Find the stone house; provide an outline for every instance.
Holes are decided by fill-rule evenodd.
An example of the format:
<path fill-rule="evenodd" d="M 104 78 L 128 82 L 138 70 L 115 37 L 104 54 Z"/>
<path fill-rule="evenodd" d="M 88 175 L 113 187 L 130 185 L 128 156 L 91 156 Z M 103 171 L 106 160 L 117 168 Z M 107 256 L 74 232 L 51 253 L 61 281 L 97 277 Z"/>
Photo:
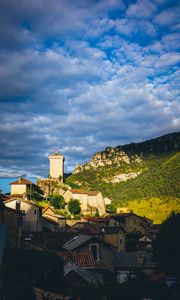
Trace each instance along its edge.
<path fill-rule="evenodd" d="M 116 262 L 116 258 L 118 254 L 115 247 L 96 237 L 88 235 L 82 234 L 80 234 L 75 236 L 64 244 L 63 249 L 67 251 L 91 251 L 97 263 L 97 266 L 103 269 L 109 270 L 109 271 L 113 272 L 115 263 Z"/>
<path fill-rule="evenodd" d="M 23 195 L 27 193 L 30 193 L 30 196 L 34 191 L 39 192 L 40 192 L 40 188 L 36 185 L 27 179 L 26 178 L 18 177 L 20 178 L 16 181 L 10 183 L 11 187 L 11 195 L 14 196 L 18 195 Z"/>
<path fill-rule="evenodd" d="M 156 268 L 156 264 L 157 263 L 153 262 L 152 255 L 152 253 L 143 251 L 136 251 L 138 252 L 134 252 L 126 253 L 125 254 L 119 256 L 115 270 L 117 278 L 117 282 L 120 284 L 125 282 L 128 278 L 135 278 L 139 275 L 144 275 L 148 277 L 151 277 L 154 273 Z"/>
<path fill-rule="evenodd" d="M 120 226 L 124 229 L 126 233 L 135 232 L 146 234 L 147 226 L 146 228 L 144 224 L 145 222 L 145 218 L 143 218 L 133 213 L 122 213 L 120 214 L 116 214 L 109 217 L 106 224 L 109 226 Z M 148 224 L 147 222 L 146 225 Z"/>
<path fill-rule="evenodd" d="M 5 206 L 17 211 L 21 211 L 23 215 L 22 222 L 22 230 L 25 232 L 37 232 L 42 231 L 42 207 L 31 201 L 25 200 L 23 199 L 13 198 L 6 201 L 4 201 Z"/>
<path fill-rule="evenodd" d="M 101 229 L 101 234 L 100 238 L 109 244 L 115 247 L 119 253 L 124 254 L 125 252 L 125 232 L 123 228 L 118 226 L 106 226 Z"/>
<path fill-rule="evenodd" d="M 57 231 L 65 231 L 66 227 L 66 217 L 56 214 L 54 208 L 51 206 L 44 208 L 42 215 L 42 225 L 43 229 L 48 229 L 48 230 L 56 232 Z"/>
<path fill-rule="evenodd" d="M 5 247 L 8 248 L 19 248 L 20 246 L 20 241 L 22 234 L 22 216 L 21 212 L 5 206 L 1 203 L 2 204 L 0 208 L 0 224 L 4 225 L 6 229 L 6 236 Z"/>
<path fill-rule="evenodd" d="M 81 208 L 81 212 L 85 214 L 91 213 L 95 213 L 97 209 L 98 211 L 100 216 L 104 215 L 106 211 L 105 210 L 106 204 L 101 192 L 97 191 L 87 191 L 71 189 L 72 190 L 68 189 L 63 195 L 64 198 L 66 203 L 70 203 L 68 202 L 72 199 L 78 199 L 80 202 Z"/>

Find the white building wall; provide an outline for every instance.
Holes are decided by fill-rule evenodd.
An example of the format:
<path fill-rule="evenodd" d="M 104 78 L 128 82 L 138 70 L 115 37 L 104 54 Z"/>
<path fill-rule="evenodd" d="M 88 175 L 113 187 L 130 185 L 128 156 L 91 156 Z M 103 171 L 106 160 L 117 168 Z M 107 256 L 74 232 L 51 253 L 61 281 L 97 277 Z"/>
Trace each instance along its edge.
<path fill-rule="evenodd" d="M 50 174 L 51 178 L 55 179 L 59 179 L 61 178 L 63 182 L 64 168 L 64 157 L 62 156 L 49 156 L 50 164 Z"/>
<path fill-rule="evenodd" d="M 15 185 L 17 184 L 12 184 L 11 187 L 11 195 L 15 195 L 16 194 L 21 195 L 25 193 L 26 193 L 26 185 L 24 184 L 19 184 Z"/>
<path fill-rule="evenodd" d="M 12 208 L 12 209 L 16 209 L 16 202 L 19 201 L 20 203 L 20 210 L 24 212 L 26 214 L 23 216 L 22 229 L 24 231 L 31 231 L 35 232 L 38 231 L 42 231 L 42 220 L 40 210 L 41 209 L 33 205 L 31 205 L 20 200 L 15 199 L 10 202 L 5 203 L 6 206 Z"/>

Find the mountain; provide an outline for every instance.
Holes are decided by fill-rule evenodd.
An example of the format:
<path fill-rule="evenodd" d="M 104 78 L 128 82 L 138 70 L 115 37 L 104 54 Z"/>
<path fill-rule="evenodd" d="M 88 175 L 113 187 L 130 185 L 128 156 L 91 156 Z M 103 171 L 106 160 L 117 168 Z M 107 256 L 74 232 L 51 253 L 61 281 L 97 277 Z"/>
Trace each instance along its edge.
<path fill-rule="evenodd" d="M 177 211 L 180 207 L 180 187 L 179 183 L 180 167 L 180 132 L 166 135 L 139 143 L 135 143 L 114 147 L 107 147 L 104 151 L 96 153 L 89 162 L 84 165 L 76 167 L 72 175 L 67 178 L 67 184 L 89 190 L 99 190 L 107 197 L 111 199 L 117 207 L 129 207 L 138 212 L 143 204 L 144 208 L 141 214 L 145 213 L 147 205 L 148 216 L 154 215 L 155 204 L 157 209 L 161 209 L 166 211 L 165 216 L 173 209 Z"/>

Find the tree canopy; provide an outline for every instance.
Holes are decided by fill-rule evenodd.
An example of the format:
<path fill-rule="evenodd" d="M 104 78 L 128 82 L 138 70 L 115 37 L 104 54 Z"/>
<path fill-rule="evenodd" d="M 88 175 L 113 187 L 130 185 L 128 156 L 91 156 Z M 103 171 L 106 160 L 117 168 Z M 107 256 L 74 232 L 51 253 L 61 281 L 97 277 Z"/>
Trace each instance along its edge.
<path fill-rule="evenodd" d="M 71 199 L 69 203 L 68 208 L 70 212 L 71 213 L 75 215 L 79 214 L 81 210 L 80 205 L 80 203 L 78 199 Z"/>
<path fill-rule="evenodd" d="M 52 206 L 57 209 L 63 209 L 65 206 L 65 202 L 63 196 L 58 194 L 54 194 L 56 195 L 51 195 L 49 196 L 49 200 Z"/>

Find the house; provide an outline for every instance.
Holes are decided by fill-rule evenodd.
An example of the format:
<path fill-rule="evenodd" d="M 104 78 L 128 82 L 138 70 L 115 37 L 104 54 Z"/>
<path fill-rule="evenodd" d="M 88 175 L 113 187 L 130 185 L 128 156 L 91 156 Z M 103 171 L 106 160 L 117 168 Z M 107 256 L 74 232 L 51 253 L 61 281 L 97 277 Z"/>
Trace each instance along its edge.
<path fill-rule="evenodd" d="M 48 206 L 43 210 L 42 217 L 42 225 L 43 229 L 47 229 L 51 231 L 65 231 L 66 227 L 66 217 L 62 216 L 63 215 L 56 214 L 54 208 L 52 206 Z"/>
<path fill-rule="evenodd" d="M 5 226 L 6 230 L 6 245 L 5 243 L 6 248 L 19 248 L 20 246 L 20 242 L 22 234 L 22 213 L 11 208 L 5 206 L 3 202 L 0 202 L 0 225 Z"/>
<path fill-rule="evenodd" d="M 79 222 L 75 223 L 72 227 L 67 230 L 69 232 L 73 232 L 77 234 L 80 233 L 88 234 L 89 235 L 93 235 L 99 237 L 100 233 L 100 228 L 97 226 L 88 222 Z"/>
<path fill-rule="evenodd" d="M 106 211 L 105 209 L 106 205 L 106 204 L 101 192 L 97 191 L 87 191 L 72 189 L 68 189 L 63 195 L 64 198 L 66 203 L 70 203 L 68 202 L 72 199 L 78 199 L 80 202 L 81 208 L 81 212 L 85 214 L 92 213 L 96 213 L 97 209 L 98 211 L 100 216 L 104 215 Z"/>
<path fill-rule="evenodd" d="M 141 217 L 131 212 L 132 213 L 122 213 L 113 215 L 109 217 L 106 224 L 109 226 L 120 226 L 127 232 L 125 233 L 135 232 L 145 234 L 147 229 L 144 224 L 146 223 L 147 226 L 148 222 L 145 221 L 146 218 L 145 217 Z"/>
<path fill-rule="evenodd" d="M 122 255 L 125 251 L 125 232 L 123 228 L 119 226 L 107 226 L 102 228 L 101 229 L 101 239 L 105 241 L 107 243 L 115 247 L 119 253 L 120 252 Z"/>
<path fill-rule="evenodd" d="M 27 179 L 25 178 L 19 177 L 19 179 L 15 181 L 10 183 L 11 187 L 11 196 L 15 197 L 16 196 L 23 195 L 28 193 L 30 196 L 31 198 L 31 193 L 35 192 L 41 193 L 40 188 L 36 185 Z"/>
<path fill-rule="evenodd" d="M 21 211 L 23 213 L 22 226 L 22 230 L 26 232 L 31 232 L 42 231 L 42 207 L 31 201 L 25 200 L 23 199 L 13 198 L 6 201 L 4 201 L 5 206 L 15 210 L 17 211 Z"/>
<path fill-rule="evenodd" d="M 114 270 L 114 266 L 117 254 L 118 254 L 115 247 L 98 238 L 91 235 L 79 234 L 74 236 L 70 239 L 63 245 L 63 249 L 67 251 L 91 251 L 97 263 L 98 267 L 112 271 Z"/>
<path fill-rule="evenodd" d="M 135 278 L 139 275 L 143 275 L 151 277 L 154 273 L 155 272 L 156 264 L 152 259 L 152 253 L 147 252 L 143 251 L 138 251 L 136 252 L 124 253 L 124 255 L 120 255 L 116 266 L 115 269 L 117 277 L 117 282 L 120 284 L 124 282 L 129 278 Z"/>
<path fill-rule="evenodd" d="M 96 269 L 88 269 L 82 268 L 72 263 L 67 263 L 65 267 L 64 266 L 64 271 L 65 285 L 69 288 L 76 289 L 80 288 L 79 289 L 90 287 L 98 287 L 102 286 L 104 282 L 103 279 L 103 275 L 95 270 Z"/>

